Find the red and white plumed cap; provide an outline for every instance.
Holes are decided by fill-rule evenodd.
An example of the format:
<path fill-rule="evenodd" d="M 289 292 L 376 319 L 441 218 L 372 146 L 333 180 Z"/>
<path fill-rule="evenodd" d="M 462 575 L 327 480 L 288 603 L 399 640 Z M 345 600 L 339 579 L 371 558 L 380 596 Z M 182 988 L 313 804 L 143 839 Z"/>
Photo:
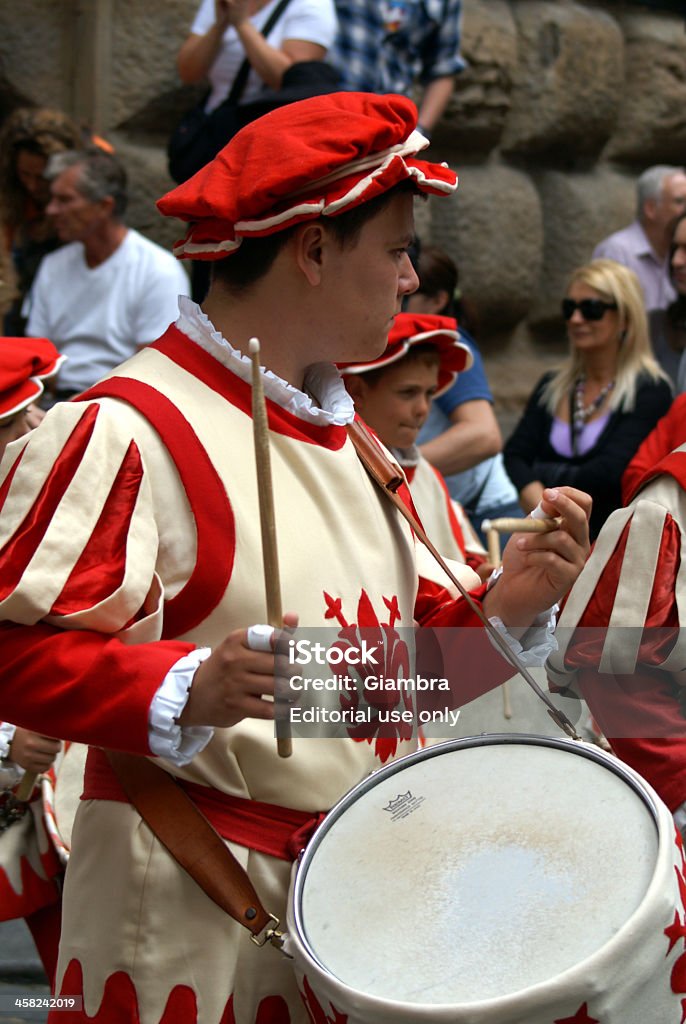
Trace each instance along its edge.
<path fill-rule="evenodd" d="M 385 351 L 374 360 L 362 363 L 338 363 L 338 367 L 343 375 L 361 374 L 390 365 L 402 359 L 413 345 L 428 343 L 435 347 L 440 358 L 437 396 L 447 390 L 454 382 L 458 373 L 470 369 L 474 360 L 470 349 L 459 340 L 456 319 L 449 317 L 426 314 L 401 313 L 395 316 Z"/>
<path fill-rule="evenodd" d="M 16 414 L 38 398 L 44 390 L 43 379 L 53 376 L 58 370 L 66 357 L 60 356 L 56 348 L 48 339 L 23 337 L 16 338 L 0 337 L 0 420 Z"/>
<path fill-rule="evenodd" d="M 446 165 L 417 160 L 416 156 L 429 142 L 416 130 L 417 111 L 413 102 L 404 96 L 345 92 L 317 96 L 275 109 L 241 129 L 210 163 L 157 202 L 160 212 L 190 223 L 186 237 L 174 245 L 173 252 L 179 258 L 217 260 L 232 254 L 246 237 L 264 237 L 311 219 L 341 214 L 380 195 L 406 179 L 412 179 L 421 192 L 439 195 L 451 194 L 457 186 L 457 175 Z"/>

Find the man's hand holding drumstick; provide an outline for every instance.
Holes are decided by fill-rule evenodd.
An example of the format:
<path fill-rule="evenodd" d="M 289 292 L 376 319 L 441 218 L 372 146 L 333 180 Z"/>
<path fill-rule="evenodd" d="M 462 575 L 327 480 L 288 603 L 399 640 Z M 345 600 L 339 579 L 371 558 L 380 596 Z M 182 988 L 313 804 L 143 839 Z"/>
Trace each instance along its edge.
<path fill-rule="evenodd" d="M 278 636 L 271 627 L 254 626 L 247 629 L 237 629 L 227 635 L 195 672 L 187 703 L 178 723 L 184 726 L 212 726 L 222 728 L 231 727 L 245 718 L 269 720 L 275 717 L 274 703 L 277 654 L 275 647 Z M 298 623 L 298 615 L 286 612 L 283 617 L 284 629 L 294 629 Z"/>
<path fill-rule="evenodd" d="M 557 529 L 533 533 L 514 533 L 505 548 L 502 556 L 503 575 L 484 598 L 483 607 L 489 617 L 498 616 L 509 628 L 528 627 L 544 609 L 552 606 L 563 598 L 581 571 L 590 551 L 588 524 L 592 502 L 590 495 L 571 487 L 544 489 L 541 507 L 545 514 L 561 520 Z"/>
<path fill-rule="evenodd" d="M 589 495 L 570 487 L 546 489 L 541 505 L 546 515 L 560 519 L 558 528 L 544 532 L 514 534 L 503 551 L 503 575 L 482 601 L 484 610 L 489 617 L 497 616 L 510 628 L 527 628 L 540 613 L 562 599 L 578 576 L 589 553 L 588 524 L 592 502 Z M 186 708 L 180 718 L 180 724 L 231 727 L 247 717 L 269 720 L 274 718 L 275 706 L 272 700 L 275 692 L 276 659 L 273 636 L 265 634 L 260 640 L 245 628 L 230 633 L 196 671 Z M 283 617 L 284 628 L 295 628 L 298 622 L 297 614 L 287 613 Z"/>

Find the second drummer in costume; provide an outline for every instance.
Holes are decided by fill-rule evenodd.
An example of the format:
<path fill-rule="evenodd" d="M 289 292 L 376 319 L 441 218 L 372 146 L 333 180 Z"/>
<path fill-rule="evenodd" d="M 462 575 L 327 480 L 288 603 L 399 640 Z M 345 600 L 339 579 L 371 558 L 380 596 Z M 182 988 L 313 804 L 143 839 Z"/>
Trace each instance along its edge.
<path fill-rule="evenodd" d="M 660 459 L 635 486 L 634 500 L 611 515 L 599 534 L 591 556 L 565 606 L 558 631 L 560 647 L 548 663 L 549 676 L 554 685 L 582 695 L 615 753 L 648 780 L 674 814 L 677 824 L 686 835 L 686 695 L 684 672 L 686 661 L 686 563 L 682 541 L 686 526 L 686 444 Z"/>
<path fill-rule="evenodd" d="M 345 428 L 355 416 L 352 403 L 331 360 L 370 360 L 382 351 L 402 297 L 418 284 L 406 250 L 413 236 L 413 192 L 449 195 L 457 185 L 453 171 L 417 158 L 427 141 L 416 131 L 416 109 L 406 98 L 337 93 L 277 110 L 242 130 L 211 164 L 159 202 L 162 211 L 191 225 L 176 255 L 215 260 L 213 283 L 202 309 L 182 299 L 180 319 L 165 334 L 79 401 L 56 406 L 28 444 L 9 449 L 1 473 L 2 697 L 18 722 L 98 745 L 158 757 L 230 842 L 270 911 L 283 915 L 296 833 L 368 772 L 416 745 L 414 736 L 295 740 L 292 758 L 276 757 L 273 724 L 274 654 L 252 648 L 248 628 L 266 617 L 252 439 L 249 338 L 261 339 L 272 457 L 285 622 L 350 629 L 414 624 L 473 626 L 469 646 L 457 659 L 465 700 L 512 674 L 467 605 L 417 577 L 413 534 L 364 470 Z M 84 995 L 84 1013 L 59 1012 L 62 1024 L 98 1017 L 98 1022 L 292 1024 L 307 1019 L 289 964 L 272 946 L 259 950 L 174 861 L 123 797 L 103 755 L 92 749 L 73 837 L 58 974 L 58 992 Z M 519 539 L 505 550 L 503 574 L 494 587 L 474 590 L 487 615 L 514 629 L 524 647 L 548 625 L 548 610 L 566 592 L 586 558 L 588 499 L 562 487 L 545 493 L 546 512 L 564 518 L 560 531 Z"/>

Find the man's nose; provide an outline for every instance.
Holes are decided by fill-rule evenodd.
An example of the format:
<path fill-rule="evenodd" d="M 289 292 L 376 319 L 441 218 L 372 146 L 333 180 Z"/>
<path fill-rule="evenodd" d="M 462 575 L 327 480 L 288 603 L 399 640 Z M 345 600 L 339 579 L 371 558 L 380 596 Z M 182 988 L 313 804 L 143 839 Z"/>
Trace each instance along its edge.
<path fill-rule="evenodd" d="M 409 295 L 416 291 L 419 286 L 419 279 L 416 272 L 409 255 L 405 253 L 403 259 L 399 282 L 399 292 L 400 296 Z"/>

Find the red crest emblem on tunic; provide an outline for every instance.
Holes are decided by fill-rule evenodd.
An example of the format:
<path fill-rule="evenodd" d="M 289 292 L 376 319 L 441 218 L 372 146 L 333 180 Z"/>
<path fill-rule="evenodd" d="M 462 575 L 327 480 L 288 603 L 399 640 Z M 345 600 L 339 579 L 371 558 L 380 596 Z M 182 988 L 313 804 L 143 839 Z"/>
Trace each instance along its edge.
<path fill-rule="evenodd" d="M 409 679 L 412 665 L 410 649 L 396 628 L 400 615 L 397 596 L 383 598 L 387 621 L 380 620 L 366 591 L 362 590 L 358 603 L 356 622 L 348 623 L 343 612 L 341 599 L 323 593 L 327 605 L 325 617 L 337 621 L 341 627 L 335 647 L 360 650 L 364 646 L 375 651 L 375 661 L 370 664 L 360 664 L 348 669 L 348 675 L 357 680 L 357 687 L 341 690 L 340 703 L 343 710 L 356 712 L 363 708 L 368 708 L 368 721 L 347 726 L 349 735 L 359 742 L 374 743 L 374 752 L 384 764 L 396 752 L 399 741 L 409 740 L 413 735 L 414 704 L 412 691 L 400 685 L 393 685 L 395 680 Z"/>

